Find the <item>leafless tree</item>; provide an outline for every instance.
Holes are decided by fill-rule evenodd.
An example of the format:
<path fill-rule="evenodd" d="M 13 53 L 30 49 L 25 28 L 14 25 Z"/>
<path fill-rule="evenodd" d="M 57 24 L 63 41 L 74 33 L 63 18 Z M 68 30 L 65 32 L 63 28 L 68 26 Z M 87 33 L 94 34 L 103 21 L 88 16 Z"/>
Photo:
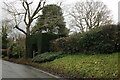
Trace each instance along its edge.
<path fill-rule="evenodd" d="M 15 6 L 12 4 L 4 2 L 4 3 L 6 6 L 7 7 L 3 9 L 5 10 L 11 14 L 15 23 L 14 29 L 15 28 L 22 32 L 26 35 L 26 57 L 30 57 L 30 54 L 27 53 L 29 53 L 28 48 L 28 44 L 27 46 L 28 40 L 28 38 L 31 33 L 31 25 L 33 21 L 39 17 L 38 13 L 42 10 L 44 6 L 46 1 L 44 0 L 39 0 L 37 7 L 36 6 L 35 10 L 32 10 L 31 6 L 33 3 L 33 1 L 29 2 L 26 0 L 18 0 L 15 2 L 19 2 L 19 5 Z M 18 25 L 22 22 L 26 23 L 25 24 L 24 29 L 23 29 Z M 22 9 L 19 9 L 20 3 L 22 5 Z"/>
<path fill-rule="evenodd" d="M 86 32 L 84 31 L 89 31 L 90 29 L 98 27 L 102 25 L 110 24 L 112 23 L 112 19 L 110 15 L 110 10 L 108 10 L 107 6 L 102 2 L 96 1 L 90 0 L 92 1 L 86 1 L 78 2 L 74 5 L 75 6 L 71 8 L 70 13 L 69 13 L 72 18 L 71 23 L 72 21 L 72 26 L 78 27 L 79 28 L 81 33 Z"/>
<path fill-rule="evenodd" d="M 2 36 L 6 34 L 8 35 L 8 34 L 12 32 L 13 28 L 11 27 L 14 25 L 11 24 L 11 20 L 8 19 L 4 20 L 3 18 L 2 23 L 2 27 L 0 29 L 3 31 L 0 32 Z"/>

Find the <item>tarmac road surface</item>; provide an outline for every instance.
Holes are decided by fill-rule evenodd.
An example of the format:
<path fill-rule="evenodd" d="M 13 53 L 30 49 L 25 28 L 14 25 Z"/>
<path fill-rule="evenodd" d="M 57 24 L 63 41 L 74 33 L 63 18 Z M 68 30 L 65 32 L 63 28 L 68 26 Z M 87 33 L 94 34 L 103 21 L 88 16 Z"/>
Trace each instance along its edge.
<path fill-rule="evenodd" d="M 45 79 L 49 78 L 51 80 L 59 80 L 53 76 L 50 75 L 37 70 L 31 67 L 26 65 L 18 64 L 6 61 L 2 60 L 2 78 L 34 78 L 32 79 L 37 78 L 47 78 Z"/>

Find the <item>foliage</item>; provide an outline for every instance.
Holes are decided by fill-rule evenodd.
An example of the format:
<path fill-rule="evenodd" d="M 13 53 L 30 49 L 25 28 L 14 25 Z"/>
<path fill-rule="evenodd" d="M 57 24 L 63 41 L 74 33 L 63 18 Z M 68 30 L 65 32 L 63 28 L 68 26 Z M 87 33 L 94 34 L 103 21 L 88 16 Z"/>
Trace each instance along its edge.
<path fill-rule="evenodd" d="M 58 38 L 58 35 L 54 34 L 46 33 L 48 34 L 43 34 L 42 37 L 42 41 L 41 45 L 42 45 L 41 50 L 42 54 L 44 52 L 50 51 L 50 41 L 55 39 Z"/>
<path fill-rule="evenodd" d="M 50 50 L 50 41 L 54 39 L 58 38 L 58 35 L 49 33 L 38 33 L 31 35 L 29 38 L 29 53 L 31 56 L 32 58 L 33 51 L 37 52 L 38 53 L 42 53 L 51 51 Z"/>
<path fill-rule="evenodd" d="M 11 58 L 20 58 L 25 56 L 25 35 L 20 34 L 22 35 L 18 34 L 20 35 L 16 36 L 16 40 L 13 39 L 15 38 L 8 38 L 9 41 L 8 46 L 9 44 L 8 53 L 8 57 Z"/>
<path fill-rule="evenodd" d="M 25 47 L 20 45 L 16 43 L 14 43 L 11 47 L 9 53 L 9 58 L 13 58 L 11 57 L 15 58 L 19 58 L 24 57 L 25 49 Z"/>
<path fill-rule="evenodd" d="M 67 76 L 73 78 L 106 78 L 104 79 L 108 78 L 106 79 L 111 78 L 118 78 L 119 73 L 118 68 L 119 70 L 118 65 L 118 54 L 120 53 L 115 53 L 111 54 L 104 54 L 88 55 L 90 56 L 86 55 L 72 55 L 66 56 L 62 58 L 56 59 L 54 61 L 40 64 L 38 65 L 53 71 L 57 73 L 58 74 L 64 74 L 62 75 Z"/>
<path fill-rule="evenodd" d="M 8 39 L 9 32 L 10 34 L 12 31 L 12 25 L 10 24 L 10 20 L 2 20 L 2 31 L 0 33 L 2 37 L 2 49 L 7 49 L 8 47 L 8 41 L 9 43 Z M 7 53 L 5 52 L 3 52 L 3 55 L 7 56 Z"/>
<path fill-rule="evenodd" d="M 61 7 L 57 5 L 53 4 L 49 5 L 47 5 L 43 8 L 42 12 L 42 16 L 41 14 L 36 23 L 36 25 L 33 29 L 34 33 L 36 30 L 40 31 L 44 31 L 52 33 L 62 34 L 67 35 L 68 34 L 68 30 L 65 26 L 65 24 L 62 11 Z"/>
<path fill-rule="evenodd" d="M 64 38 L 59 38 L 55 40 L 51 40 L 50 43 L 51 43 L 50 46 L 50 50 L 54 52 L 55 51 L 63 51 L 65 47 L 66 39 Z"/>
<path fill-rule="evenodd" d="M 40 54 L 34 57 L 34 58 L 30 61 L 39 63 L 52 61 L 55 59 L 60 58 L 64 56 L 63 54 L 65 53 L 62 52 L 45 52 L 47 53 Z"/>
<path fill-rule="evenodd" d="M 62 51 L 69 52 L 74 53 L 72 52 L 78 53 L 76 52 L 87 54 L 92 54 L 105 53 L 103 54 L 107 53 L 120 52 L 120 38 L 117 36 L 120 36 L 120 27 L 115 25 L 105 25 L 107 26 L 102 26 L 98 28 L 94 29 L 91 30 L 82 34 L 78 34 L 73 36 L 57 39 L 51 42 L 51 50 L 54 51 Z"/>
<path fill-rule="evenodd" d="M 4 34 L 2 37 L 2 48 L 5 49 L 7 48 L 7 42 L 8 44 L 7 38 L 7 34 Z"/>
<path fill-rule="evenodd" d="M 119 52 L 118 49 L 118 48 L 120 45 L 118 39 L 120 40 L 120 37 L 119 39 L 117 34 L 120 32 L 119 29 L 118 31 L 119 26 L 113 25 L 105 25 L 107 26 L 103 26 L 99 28 L 91 30 L 92 31 L 87 32 L 81 36 L 80 40 L 79 41 L 79 48 L 81 51 L 81 52 L 89 54 L 104 53 L 108 53 Z"/>
<path fill-rule="evenodd" d="M 58 38 L 58 39 L 51 41 L 51 49 L 50 47 L 51 51 L 61 51 L 68 52 L 72 53 L 73 52 L 77 53 L 78 51 L 78 47 L 77 49 L 78 45 L 78 40 L 80 36 L 77 34 L 76 35 L 69 37 Z"/>

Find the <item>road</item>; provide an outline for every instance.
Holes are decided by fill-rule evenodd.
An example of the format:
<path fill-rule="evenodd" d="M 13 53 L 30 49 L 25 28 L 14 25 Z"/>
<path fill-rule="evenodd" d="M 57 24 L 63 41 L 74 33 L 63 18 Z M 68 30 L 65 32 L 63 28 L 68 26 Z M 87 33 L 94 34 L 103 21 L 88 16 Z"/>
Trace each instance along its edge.
<path fill-rule="evenodd" d="M 54 80 L 59 80 L 55 78 L 54 77 L 47 74 L 37 70 L 29 66 L 25 65 L 24 65 L 13 63 L 6 61 L 2 60 L 2 77 L 5 78 L 46 78 L 53 79 L 54 78 Z"/>

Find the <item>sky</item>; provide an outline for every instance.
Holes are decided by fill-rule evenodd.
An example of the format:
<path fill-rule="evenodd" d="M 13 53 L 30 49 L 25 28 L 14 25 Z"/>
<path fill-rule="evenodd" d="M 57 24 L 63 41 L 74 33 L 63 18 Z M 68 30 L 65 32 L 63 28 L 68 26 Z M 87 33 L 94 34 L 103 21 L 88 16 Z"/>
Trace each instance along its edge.
<path fill-rule="evenodd" d="M 113 18 L 116 24 L 118 21 L 118 3 L 120 0 L 102 0 L 100 1 L 105 2 L 103 3 L 109 7 L 107 8 L 111 10 L 111 14 L 113 15 Z"/>
<path fill-rule="evenodd" d="M 1 16 L 2 18 L 2 12 L 1 14 L 2 10 L 1 8 L 2 6 L 1 4 L 0 7 L 0 27 L 1 25 L 1 18 L 2 20 Z M 0 3 L 2 3 L 2 0 L 0 0 Z"/>
<path fill-rule="evenodd" d="M 118 21 L 120 24 L 120 2 L 119 0 L 118 9 L 118 15 L 119 13 L 118 17 Z"/>
<path fill-rule="evenodd" d="M 107 4 L 108 9 L 111 10 L 111 14 L 113 19 L 115 23 L 118 23 L 118 3 L 120 0 L 93 0 L 96 1 L 102 1 L 106 6 Z M 50 3 L 54 4 L 55 3 L 56 4 L 62 2 L 63 8 L 63 9 L 68 7 L 68 8 L 70 7 L 66 5 L 71 5 L 77 2 L 77 1 L 81 2 L 79 1 L 85 1 L 83 0 L 46 0 L 48 4 L 52 4 Z M 0 5 L 0 22 L 3 16 L 6 16 L 6 14 L 2 14 L 1 11 L 2 13 L 1 7 L 2 7 L 4 6 Z M 36 5 L 37 4 L 39 0 L 27 0 L 30 1 L 34 1 L 34 5 Z M 8 1 L 8 2 L 11 1 L 17 1 L 15 0 L 5 0 Z M 0 3 L 2 3 L 2 0 L 0 0 Z M 91 0 L 87 0 L 89 1 Z M 33 5 L 32 7 L 34 7 Z M 0 25 L 1 27 L 1 23 Z M 119 9 L 120 9 L 120 8 L 119 7 Z M 4 0 L 3 0 L 3 1 L 4 1 Z"/>
<path fill-rule="evenodd" d="M 93 0 L 96 1 L 100 1 L 104 3 L 106 5 L 107 5 L 108 8 L 111 12 L 111 16 L 112 14 L 113 19 L 115 22 L 116 24 L 118 21 L 118 3 L 120 0 Z M 63 1 L 63 4 L 67 5 L 68 4 L 72 5 L 74 3 L 78 1 L 85 1 L 83 0 L 51 0 L 49 1 L 58 2 Z M 87 0 L 89 1 L 91 0 Z"/>
<path fill-rule="evenodd" d="M 118 3 L 120 0 L 94 0 L 94 1 L 101 1 L 104 2 L 105 5 L 107 5 L 109 10 L 111 10 L 111 14 L 112 14 L 113 18 L 114 19 L 115 23 L 118 22 Z M 62 2 L 63 5 L 66 7 L 67 7 L 68 4 L 71 5 L 74 3 L 78 1 L 81 1 L 81 0 L 47 0 L 48 1 L 48 3 L 59 3 L 59 2 Z M 33 1 L 36 2 L 35 5 L 39 0 L 32 0 Z M 7 0 L 7 1 L 15 1 L 15 0 Z M 0 0 L 0 4 L 2 2 L 2 0 Z M 31 1 L 31 0 L 28 0 L 28 1 Z M 3 15 L 0 13 L 0 15 Z M 89 2 L 90 0 L 88 0 Z M 1 4 L 0 7 L 1 7 Z M 3 0 L 4 1 L 4 0 Z M 84 1 L 84 0 L 83 0 Z M 1 11 L 0 11 L 1 12 Z M 1 17 L 1 16 L 0 16 Z"/>

